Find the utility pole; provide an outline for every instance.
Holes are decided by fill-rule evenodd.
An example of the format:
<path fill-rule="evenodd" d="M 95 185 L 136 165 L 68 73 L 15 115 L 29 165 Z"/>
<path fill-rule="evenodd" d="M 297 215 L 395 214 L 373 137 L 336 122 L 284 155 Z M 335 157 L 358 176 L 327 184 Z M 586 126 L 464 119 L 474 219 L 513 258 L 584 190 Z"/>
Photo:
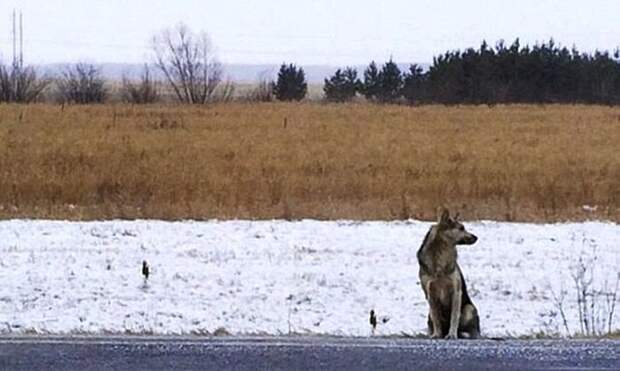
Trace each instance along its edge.
<path fill-rule="evenodd" d="M 12 18 L 12 31 L 13 51 L 13 68 L 15 68 L 17 63 L 16 56 L 16 14 L 15 9 L 13 9 Z"/>
<path fill-rule="evenodd" d="M 18 81 L 17 77 L 18 73 L 18 68 L 16 50 L 16 12 L 13 8 L 12 20 L 13 42 L 13 61 L 11 75 L 10 79 L 11 79 L 12 90 L 10 94 L 11 96 L 10 100 L 16 99 L 18 87 Z"/>
<path fill-rule="evenodd" d="M 19 20 L 19 25 L 20 45 L 19 64 L 20 70 L 23 69 L 23 29 L 22 16 L 22 12 L 20 9 Z"/>

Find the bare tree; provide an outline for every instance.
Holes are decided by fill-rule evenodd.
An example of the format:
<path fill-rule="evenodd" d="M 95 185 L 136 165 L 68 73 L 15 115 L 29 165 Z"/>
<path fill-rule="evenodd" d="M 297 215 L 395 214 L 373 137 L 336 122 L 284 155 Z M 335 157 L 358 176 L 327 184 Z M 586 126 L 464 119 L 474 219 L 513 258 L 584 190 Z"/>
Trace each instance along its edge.
<path fill-rule="evenodd" d="M 155 57 L 155 64 L 162 72 L 177 98 L 180 102 L 194 104 L 203 104 L 214 100 L 216 88 L 222 81 L 222 67 L 216 58 L 207 34 L 203 32 L 195 33 L 182 23 L 171 29 L 165 29 L 153 38 L 152 45 Z"/>
<path fill-rule="evenodd" d="M 138 104 L 155 103 L 159 98 L 159 90 L 158 83 L 152 79 L 149 67 L 146 63 L 144 69 L 139 81 L 133 81 L 125 76 L 124 75 L 121 89 L 122 97 L 125 102 Z"/>
<path fill-rule="evenodd" d="M 235 84 L 231 80 L 227 80 L 222 82 L 215 90 L 212 94 L 210 101 L 219 102 L 228 102 L 233 100 L 236 88 Z"/>
<path fill-rule="evenodd" d="M 273 82 L 269 75 L 269 71 L 265 71 L 258 75 L 258 81 L 256 85 L 249 91 L 245 94 L 245 99 L 250 102 L 268 102 L 273 101 L 274 97 L 273 90 Z"/>
<path fill-rule="evenodd" d="M 94 103 L 102 103 L 106 100 L 107 92 L 104 82 L 99 70 L 94 65 L 79 63 L 67 68 L 57 82 L 58 90 L 60 94 L 60 98 L 63 102 L 83 104 Z"/>
<path fill-rule="evenodd" d="M 49 84 L 49 80 L 44 78 L 39 78 L 33 67 L 23 67 L 18 64 L 8 67 L 0 63 L 0 102 L 8 102 L 27 103 L 35 101 L 40 97 L 45 89 Z"/>

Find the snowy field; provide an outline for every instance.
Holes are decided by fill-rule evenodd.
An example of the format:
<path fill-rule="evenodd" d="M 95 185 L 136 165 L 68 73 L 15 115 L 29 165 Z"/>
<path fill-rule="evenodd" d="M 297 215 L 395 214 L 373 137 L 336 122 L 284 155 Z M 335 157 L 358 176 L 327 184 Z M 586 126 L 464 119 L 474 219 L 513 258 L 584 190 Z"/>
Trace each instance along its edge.
<path fill-rule="evenodd" d="M 233 334 L 318 334 L 369 336 L 368 312 L 374 308 L 380 318 L 386 316 L 391 320 L 378 326 L 377 335 L 416 335 L 425 331 L 427 305 L 418 282 L 416 252 L 430 224 L 425 222 L 275 221 L 180 222 L 136 221 L 75 222 L 13 220 L 0 222 L 0 333 L 69 333 L 212 334 L 218 329 Z M 480 313 L 483 336 L 515 336 L 565 331 L 554 300 L 567 290 L 563 303 L 570 331 L 579 330 L 576 295 L 572 278 L 580 258 L 587 263 L 594 259 L 593 284 L 602 289 L 615 283 L 620 265 L 620 225 L 600 222 L 565 224 L 526 224 L 487 222 L 464 223 L 480 239 L 475 245 L 459 247 L 459 261 L 468 283 L 470 294 Z M 143 259 L 151 265 L 151 276 L 146 285 L 140 272 Z M 620 320 L 615 319 L 612 328 L 620 328 Z"/>

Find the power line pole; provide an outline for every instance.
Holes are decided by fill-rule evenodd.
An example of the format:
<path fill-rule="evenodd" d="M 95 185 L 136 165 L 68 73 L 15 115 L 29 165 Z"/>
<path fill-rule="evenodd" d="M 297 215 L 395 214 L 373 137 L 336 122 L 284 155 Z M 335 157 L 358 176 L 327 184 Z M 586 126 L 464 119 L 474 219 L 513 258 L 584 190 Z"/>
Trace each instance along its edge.
<path fill-rule="evenodd" d="M 12 90 L 11 93 L 12 97 L 10 100 L 14 99 L 17 95 L 18 85 L 18 78 L 17 80 L 18 68 L 16 50 L 16 12 L 13 8 L 12 20 L 13 42 L 13 61 L 11 75 Z"/>
<path fill-rule="evenodd" d="M 12 18 L 12 31 L 13 51 L 13 68 L 15 68 L 17 63 L 16 56 L 16 14 L 15 9 L 13 9 Z"/>
<path fill-rule="evenodd" d="M 23 29 L 22 16 L 22 12 L 20 8 L 19 21 L 19 25 L 20 43 L 19 66 L 21 70 L 23 67 Z"/>

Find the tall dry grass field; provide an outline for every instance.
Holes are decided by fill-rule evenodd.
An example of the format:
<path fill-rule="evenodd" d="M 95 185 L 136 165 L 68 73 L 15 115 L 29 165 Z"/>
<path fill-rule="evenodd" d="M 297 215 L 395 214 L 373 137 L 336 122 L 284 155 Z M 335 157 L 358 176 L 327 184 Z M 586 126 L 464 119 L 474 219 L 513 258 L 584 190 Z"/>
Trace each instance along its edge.
<path fill-rule="evenodd" d="M 438 206 L 445 205 L 459 210 L 464 217 L 506 220 L 577 220 L 593 218 L 620 220 L 620 109 L 594 106 L 542 106 L 454 107 L 432 106 L 413 108 L 403 106 L 294 104 L 228 104 L 205 107 L 104 105 L 100 106 L 0 105 L 0 217 L 24 217 L 86 219 L 129 218 L 340 218 L 363 219 L 434 218 Z"/>

